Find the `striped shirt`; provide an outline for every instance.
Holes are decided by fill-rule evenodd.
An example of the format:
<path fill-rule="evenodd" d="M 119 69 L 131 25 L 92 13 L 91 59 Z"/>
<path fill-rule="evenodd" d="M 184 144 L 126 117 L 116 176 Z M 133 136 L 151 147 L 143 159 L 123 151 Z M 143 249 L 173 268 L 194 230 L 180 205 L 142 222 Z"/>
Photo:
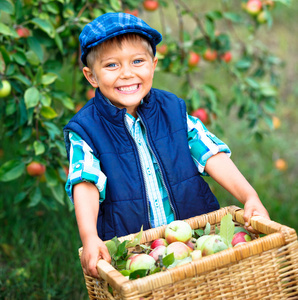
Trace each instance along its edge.
<path fill-rule="evenodd" d="M 167 224 L 174 220 L 174 214 L 169 201 L 167 193 L 158 164 L 147 143 L 145 129 L 139 118 L 135 119 L 134 117 L 127 113 L 125 117 L 125 123 L 131 135 L 135 142 L 139 155 L 142 168 L 146 191 L 150 209 L 150 222 L 152 227 L 155 227 Z M 100 204 L 105 200 L 105 194 L 107 179 L 105 175 L 100 168 L 100 161 L 94 156 L 93 151 L 89 146 L 80 136 L 73 132 L 69 132 L 70 145 L 70 163 L 68 179 L 65 188 L 69 197 L 73 202 L 72 193 L 72 189 L 75 184 L 85 181 L 94 183 L 98 189 L 100 194 Z M 197 118 L 187 115 L 188 135 L 188 140 L 190 152 L 195 164 L 202 175 L 208 175 L 204 170 L 207 160 L 212 156 L 220 152 L 225 152 L 228 156 L 232 155 L 227 145 L 207 130 L 201 121 Z"/>

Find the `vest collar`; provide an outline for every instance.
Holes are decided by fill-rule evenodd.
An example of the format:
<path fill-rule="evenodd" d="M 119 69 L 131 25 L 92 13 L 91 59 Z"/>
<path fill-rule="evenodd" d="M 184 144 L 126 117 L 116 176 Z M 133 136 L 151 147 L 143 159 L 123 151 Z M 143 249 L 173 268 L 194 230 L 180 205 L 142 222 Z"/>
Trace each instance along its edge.
<path fill-rule="evenodd" d="M 94 102 L 97 109 L 105 119 L 114 124 L 117 125 L 123 124 L 124 120 L 124 117 L 126 113 L 126 108 L 121 109 L 112 104 L 109 99 L 106 98 L 102 93 L 99 88 L 97 88 L 95 93 Z M 154 100 L 152 88 L 149 93 L 144 97 L 143 102 L 138 108 L 138 110 L 146 110 L 151 109 L 155 101 Z"/>

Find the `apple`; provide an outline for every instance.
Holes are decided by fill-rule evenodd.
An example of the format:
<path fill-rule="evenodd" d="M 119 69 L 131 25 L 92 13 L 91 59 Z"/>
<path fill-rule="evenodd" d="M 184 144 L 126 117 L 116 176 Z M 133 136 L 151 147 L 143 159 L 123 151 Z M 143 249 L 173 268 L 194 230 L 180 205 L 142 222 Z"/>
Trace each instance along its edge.
<path fill-rule="evenodd" d="M 284 159 L 280 158 L 276 160 L 275 163 L 275 168 L 280 171 L 286 171 L 288 167 L 288 165 L 286 161 Z"/>
<path fill-rule="evenodd" d="M 77 112 L 85 105 L 83 103 L 79 103 L 77 104 L 76 104 L 75 108 L 75 112 Z"/>
<path fill-rule="evenodd" d="M 190 240 L 186 242 L 186 245 L 190 247 L 190 248 L 194 250 L 195 246 L 195 240 L 194 242 L 191 238 Z"/>
<path fill-rule="evenodd" d="M 281 125 L 281 121 L 278 117 L 274 116 L 272 117 L 273 127 L 274 129 L 278 129 Z"/>
<path fill-rule="evenodd" d="M 229 52 L 225 52 L 222 56 L 221 54 L 221 58 L 220 56 L 221 60 L 225 61 L 227 63 L 231 61 L 232 57 L 232 56 L 231 52 L 227 51 Z"/>
<path fill-rule="evenodd" d="M 187 257 L 177 263 L 176 266 L 179 266 L 192 262 L 192 258 L 191 257 Z"/>
<path fill-rule="evenodd" d="M 190 258 L 191 256 L 192 261 L 196 261 L 200 259 L 202 256 L 202 251 L 200 250 L 194 250 L 194 251 L 190 253 Z"/>
<path fill-rule="evenodd" d="M 174 254 L 175 261 L 176 260 L 180 260 L 185 258 L 188 257 L 193 250 L 184 243 L 179 241 L 177 242 L 170 243 L 168 247 L 167 245 L 166 254 L 168 255 L 172 253 Z"/>
<path fill-rule="evenodd" d="M 195 117 L 200 119 L 202 123 L 206 125 L 209 124 L 210 124 L 210 120 L 209 116 L 207 112 L 204 108 L 198 108 L 198 109 L 192 112 L 191 115 Z"/>
<path fill-rule="evenodd" d="M 34 161 L 27 165 L 26 170 L 27 168 L 27 173 L 31 176 L 40 176 L 44 174 L 46 170 L 46 166 L 38 162 Z"/>
<path fill-rule="evenodd" d="M 266 23 L 268 21 L 269 17 L 270 17 L 269 12 L 265 11 L 260 12 L 257 16 L 257 19 L 258 23 L 263 24 L 261 23 Z"/>
<path fill-rule="evenodd" d="M 200 55 L 192 51 L 189 52 L 188 65 L 189 67 L 193 67 L 197 66 L 200 60 Z"/>
<path fill-rule="evenodd" d="M 0 89 L 0 98 L 2 98 L 6 97 L 10 94 L 11 90 L 11 84 L 8 82 L 10 81 L 4 80 L 2 82 L 2 87 Z"/>
<path fill-rule="evenodd" d="M 217 58 L 217 52 L 214 50 L 209 48 L 207 49 L 206 50 L 203 55 L 203 58 L 207 61 L 212 62 L 216 60 Z"/>
<path fill-rule="evenodd" d="M 154 11 L 158 9 L 159 5 L 158 1 L 154 0 L 146 0 L 143 2 L 143 6 L 145 10 L 150 11 Z"/>
<path fill-rule="evenodd" d="M 201 247 L 202 255 L 203 256 L 205 256 L 213 254 L 219 252 L 228 248 L 228 247 L 224 242 L 222 238 L 218 235 L 213 235 L 206 239 L 205 241 Z"/>
<path fill-rule="evenodd" d="M 167 241 L 163 238 L 159 238 L 155 240 L 152 242 L 152 243 L 150 247 L 152 248 L 150 249 L 154 249 L 159 246 L 168 246 L 168 245 Z"/>
<path fill-rule="evenodd" d="M 162 45 L 158 45 L 156 48 L 156 51 L 163 55 L 166 55 L 168 52 L 168 46 L 165 44 L 160 44 Z"/>
<path fill-rule="evenodd" d="M 246 5 L 246 10 L 249 14 L 253 15 L 257 15 L 262 9 L 262 2 L 259 0 L 249 0 Z"/>
<path fill-rule="evenodd" d="M 133 272 L 137 270 L 145 269 L 149 269 L 152 270 L 155 266 L 155 259 L 151 256 L 147 254 L 141 253 L 143 254 L 137 254 L 133 255 L 127 259 L 126 265 L 126 269 L 129 270 L 131 270 Z"/>
<path fill-rule="evenodd" d="M 134 16 L 138 17 L 139 13 L 138 9 L 133 9 L 133 10 L 126 8 L 124 11 L 125 13 L 130 14 Z"/>
<path fill-rule="evenodd" d="M 174 242 L 181 242 L 185 243 L 191 239 L 192 235 L 192 229 L 190 225 L 184 221 L 180 220 L 175 220 L 177 221 L 173 221 L 169 224 L 167 226 L 165 230 L 165 238 L 168 244 L 170 244 Z"/>
<path fill-rule="evenodd" d="M 196 244 L 195 249 L 197 250 L 201 250 L 202 247 L 204 243 L 211 235 L 203 235 L 196 240 Z"/>
<path fill-rule="evenodd" d="M 158 246 L 152 250 L 149 254 L 149 255 L 155 259 L 156 262 L 158 260 L 160 255 L 163 257 L 164 257 L 167 249 L 167 247 L 163 245 L 159 245 L 161 246 Z"/>
<path fill-rule="evenodd" d="M 270 0 L 263 0 L 263 3 L 266 7 L 267 5 L 267 8 L 271 10 L 272 9 L 273 9 L 275 5 L 274 1 Z"/>
<path fill-rule="evenodd" d="M 19 36 L 19 37 L 24 38 L 26 38 L 30 36 L 30 32 L 28 28 L 24 27 L 18 27 L 16 31 Z"/>
<path fill-rule="evenodd" d="M 231 243 L 233 247 L 238 244 L 240 243 L 244 243 L 250 241 L 251 241 L 251 239 L 250 235 L 249 235 L 245 232 L 239 232 L 235 234 L 234 235 Z"/>
<path fill-rule="evenodd" d="M 86 96 L 87 100 L 88 100 L 95 97 L 95 89 L 91 88 L 86 91 Z"/>

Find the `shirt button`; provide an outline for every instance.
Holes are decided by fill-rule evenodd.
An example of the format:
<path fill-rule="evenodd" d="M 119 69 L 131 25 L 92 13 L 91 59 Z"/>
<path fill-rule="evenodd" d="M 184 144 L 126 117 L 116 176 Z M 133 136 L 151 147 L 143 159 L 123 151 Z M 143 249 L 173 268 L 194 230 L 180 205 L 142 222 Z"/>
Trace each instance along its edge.
<path fill-rule="evenodd" d="M 142 144 L 141 139 L 138 139 L 139 146 L 140 145 Z"/>
<path fill-rule="evenodd" d="M 159 207 L 159 204 L 157 198 L 154 202 L 156 207 Z"/>
<path fill-rule="evenodd" d="M 151 171 L 150 168 L 147 168 L 147 174 L 150 175 L 151 175 Z"/>
<path fill-rule="evenodd" d="M 77 165 L 76 166 L 77 170 L 80 166 L 80 164 L 79 164 Z"/>

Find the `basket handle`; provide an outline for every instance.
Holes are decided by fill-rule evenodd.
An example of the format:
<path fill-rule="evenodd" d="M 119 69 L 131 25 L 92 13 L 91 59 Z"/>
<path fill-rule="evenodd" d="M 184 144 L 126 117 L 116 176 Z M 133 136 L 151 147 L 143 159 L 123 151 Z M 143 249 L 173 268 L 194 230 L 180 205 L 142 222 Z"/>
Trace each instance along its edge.
<path fill-rule="evenodd" d="M 99 276 L 107 282 L 114 288 L 119 291 L 121 287 L 125 282 L 129 282 L 129 280 L 118 271 L 109 263 L 106 261 L 102 259 L 100 259 L 97 263 L 97 270 L 99 274 Z"/>

